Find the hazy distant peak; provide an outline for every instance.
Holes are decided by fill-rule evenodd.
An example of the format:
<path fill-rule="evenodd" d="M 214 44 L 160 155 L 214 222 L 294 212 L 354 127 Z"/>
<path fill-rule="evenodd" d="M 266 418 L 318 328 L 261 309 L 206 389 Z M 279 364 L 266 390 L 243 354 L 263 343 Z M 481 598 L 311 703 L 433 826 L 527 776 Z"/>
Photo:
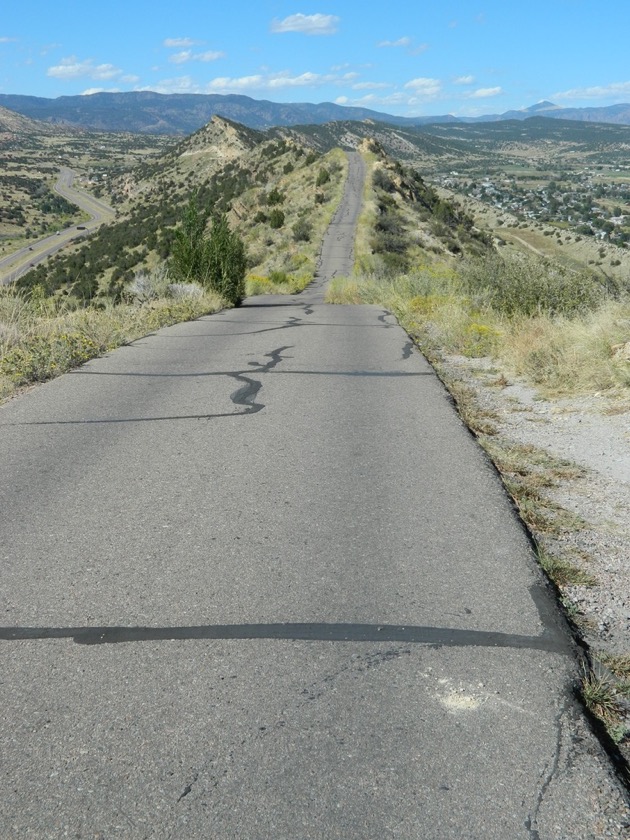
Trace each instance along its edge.
<path fill-rule="evenodd" d="M 523 109 L 530 113 L 536 113 L 548 111 L 553 110 L 561 110 L 561 106 L 559 106 L 547 100 L 543 100 L 525 109 Z"/>

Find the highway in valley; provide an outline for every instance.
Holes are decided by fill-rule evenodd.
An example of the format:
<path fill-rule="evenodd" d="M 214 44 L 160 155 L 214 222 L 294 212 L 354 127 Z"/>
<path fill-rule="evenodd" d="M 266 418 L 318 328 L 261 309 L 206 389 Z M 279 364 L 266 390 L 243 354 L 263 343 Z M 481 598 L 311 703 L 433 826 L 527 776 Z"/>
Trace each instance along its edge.
<path fill-rule="evenodd" d="M 575 649 L 535 561 L 532 547 L 493 468 L 459 418 L 443 386 L 391 314 L 376 306 L 334 306 L 323 303 L 327 280 L 351 270 L 353 236 L 363 188 L 363 162 L 353 153 L 344 200 L 327 234 L 316 281 L 301 295 L 249 298 L 242 307 L 161 330 L 0 406 L 1 601 L 0 838 L 171 838 L 175 840 L 552 840 L 614 836 L 623 796 L 605 753 L 591 732 L 573 693 L 579 673 Z"/>
<path fill-rule="evenodd" d="M 29 269 L 37 265 L 70 243 L 80 239 L 99 227 L 102 223 L 113 220 L 116 212 L 109 205 L 73 185 L 75 174 L 70 168 L 62 168 L 54 188 L 57 193 L 90 215 L 90 220 L 78 225 L 74 225 L 34 241 L 9 255 L 0 259 L 0 285 L 8 285 L 27 273 Z"/>

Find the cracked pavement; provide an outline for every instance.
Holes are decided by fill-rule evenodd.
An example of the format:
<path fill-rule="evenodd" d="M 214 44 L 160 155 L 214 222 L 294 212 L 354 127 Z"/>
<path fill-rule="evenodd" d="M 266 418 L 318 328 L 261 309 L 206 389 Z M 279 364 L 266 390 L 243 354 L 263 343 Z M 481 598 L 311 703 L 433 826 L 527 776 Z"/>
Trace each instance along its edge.
<path fill-rule="evenodd" d="M 1 609 L 0 836 L 11 838 L 197 838 L 382 840 L 386 838 L 533 840 L 621 837 L 627 833 L 625 795 L 572 694 L 579 673 L 575 652 L 498 477 L 455 413 L 442 385 L 391 316 L 376 307 L 326 306 L 322 301 L 326 278 L 344 269 L 356 200 L 349 197 L 325 246 L 317 280 L 302 296 L 249 299 L 242 308 L 164 329 L 0 407 Z M 355 157 L 350 182 L 360 196 L 361 172 Z"/>

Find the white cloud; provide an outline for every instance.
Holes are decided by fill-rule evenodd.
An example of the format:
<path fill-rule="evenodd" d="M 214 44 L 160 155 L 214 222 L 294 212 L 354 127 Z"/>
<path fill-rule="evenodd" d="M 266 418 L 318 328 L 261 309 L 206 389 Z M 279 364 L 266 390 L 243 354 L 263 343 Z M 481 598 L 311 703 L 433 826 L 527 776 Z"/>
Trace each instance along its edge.
<path fill-rule="evenodd" d="M 294 14 L 289 16 L 282 20 L 273 20 L 271 24 L 271 31 L 276 33 L 299 32 L 309 35 L 331 35 L 336 33 L 340 18 L 334 15 L 313 14 L 315 15 Z"/>
<path fill-rule="evenodd" d="M 181 38 L 166 38 L 163 42 L 163 46 L 169 48 L 176 48 L 183 49 L 191 47 L 201 43 L 197 41 L 186 37 Z"/>
<path fill-rule="evenodd" d="M 358 77 L 358 73 L 350 72 L 342 74 L 320 74 L 308 71 L 294 76 L 288 72 L 250 75 L 241 77 L 217 77 L 206 83 L 199 83 L 190 76 L 183 76 L 175 78 L 162 80 L 148 89 L 163 93 L 240 93 L 246 91 L 275 91 L 294 88 L 309 88 L 313 89 L 327 85 L 352 85 Z"/>
<path fill-rule="evenodd" d="M 354 107 L 365 107 L 370 108 L 396 106 L 406 106 L 415 100 L 404 93 L 397 92 L 385 96 L 381 96 L 374 94 L 368 94 L 360 98 L 352 99 L 345 96 L 339 97 L 335 100 L 336 104 L 350 105 Z"/>
<path fill-rule="evenodd" d="M 441 83 L 438 79 L 420 77 L 409 81 L 403 86 L 407 89 L 413 90 L 417 96 L 428 98 L 436 97 L 441 91 Z"/>
<path fill-rule="evenodd" d="M 292 76 L 287 73 L 280 73 L 269 76 L 264 81 L 265 87 L 272 89 L 276 89 L 296 87 L 318 87 L 328 84 L 347 84 L 352 82 L 358 77 L 358 73 L 349 72 L 342 75 L 332 74 L 319 74 L 311 72 L 306 72 L 296 76 Z"/>
<path fill-rule="evenodd" d="M 404 36 L 395 41 L 384 40 L 378 43 L 377 42 L 377 47 L 383 48 L 392 47 L 408 47 L 412 44 L 412 39 L 406 36 Z"/>
<path fill-rule="evenodd" d="M 192 50 L 185 50 L 171 55 L 168 60 L 172 63 L 178 64 L 187 62 L 191 60 L 193 55 Z"/>
<path fill-rule="evenodd" d="M 559 99 L 572 100 L 601 99 L 625 97 L 630 97 L 630 81 L 623 82 L 611 83 L 607 85 L 571 89 L 567 91 L 555 93 L 551 96 L 552 100 Z"/>
<path fill-rule="evenodd" d="M 225 57 L 225 53 L 220 51 L 207 51 L 199 53 L 195 53 L 191 50 L 183 50 L 170 56 L 168 60 L 172 63 L 180 64 L 192 61 L 205 62 L 215 61 Z"/>
<path fill-rule="evenodd" d="M 499 86 L 495 87 L 489 88 L 482 88 L 468 94 L 468 97 L 474 99 L 488 98 L 496 96 L 501 94 L 505 91 Z"/>
<path fill-rule="evenodd" d="M 230 92 L 254 89 L 260 89 L 265 87 L 265 78 L 261 75 L 253 75 L 236 78 L 224 77 L 218 77 L 207 83 L 206 88 L 207 92 Z"/>
<path fill-rule="evenodd" d="M 453 81 L 454 84 L 459 85 L 467 85 L 474 84 L 475 80 L 474 76 L 470 75 L 466 75 L 464 76 L 456 77 Z"/>
<path fill-rule="evenodd" d="M 194 56 L 194 60 L 202 62 L 210 62 L 218 60 L 225 57 L 227 55 L 222 51 L 213 51 L 212 50 L 199 53 Z"/>
<path fill-rule="evenodd" d="M 11 37 L 4 36 L 0 37 L 0 43 L 10 43 L 17 42 L 17 40 L 19 39 Z"/>
<path fill-rule="evenodd" d="M 205 93 L 210 91 L 204 90 L 203 86 L 194 80 L 189 76 L 182 76 L 175 78 L 162 80 L 154 85 L 138 88 L 136 90 L 149 90 L 154 92 L 166 94 L 179 93 Z"/>
<path fill-rule="evenodd" d="M 312 87 L 322 83 L 322 77 L 318 74 L 310 72 L 306 72 L 297 76 L 280 75 L 268 79 L 268 85 L 270 89 L 276 89 L 296 87 Z"/>
<path fill-rule="evenodd" d="M 64 79 L 90 78 L 96 80 L 108 80 L 121 76 L 123 71 L 111 64 L 104 64 L 95 65 L 93 59 L 88 59 L 80 62 L 75 55 L 62 59 L 60 64 L 55 66 L 49 67 L 47 71 L 47 76 Z"/>
<path fill-rule="evenodd" d="M 40 56 L 46 56 L 50 52 L 57 49 L 61 48 L 63 45 L 59 43 L 51 43 L 44 46 L 40 51 Z"/>
<path fill-rule="evenodd" d="M 97 81 L 104 81 L 115 80 L 127 84 L 136 84 L 139 80 L 139 76 L 128 74 L 111 64 L 105 63 L 96 65 L 92 59 L 80 61 L 74 55 L 61 60 L 61 64 L 47 68 L 47 76 L 64 80 L 87 78 Z"/>

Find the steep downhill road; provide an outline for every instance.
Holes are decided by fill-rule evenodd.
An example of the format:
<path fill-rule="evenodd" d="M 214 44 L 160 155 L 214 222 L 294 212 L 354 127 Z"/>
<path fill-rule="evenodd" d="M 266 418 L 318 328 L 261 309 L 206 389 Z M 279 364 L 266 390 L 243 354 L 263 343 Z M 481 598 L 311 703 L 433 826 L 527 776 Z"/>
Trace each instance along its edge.
<path fill-rule="evenodd" d="M 0 836 L 22 838 L 92 837 L 269 840 L 383 840 L 387 838 L 511 840 L 616 836 L 623 796 L 573 697 L 575 654 L 534 561 L 530 545 L 493 470 L 461 422 L 434 373 L 389 313 L 377 307 L 325 306 L 322 292 L 331 274 L 347 272 L 364 173 L 360 156 L 353 154 L 346 196 L 325 241 L 318 278 L 302 296 L 250 298 L 242 308 L 162 330 L 0 407 L 2 654 L 0 745 Z"/>

